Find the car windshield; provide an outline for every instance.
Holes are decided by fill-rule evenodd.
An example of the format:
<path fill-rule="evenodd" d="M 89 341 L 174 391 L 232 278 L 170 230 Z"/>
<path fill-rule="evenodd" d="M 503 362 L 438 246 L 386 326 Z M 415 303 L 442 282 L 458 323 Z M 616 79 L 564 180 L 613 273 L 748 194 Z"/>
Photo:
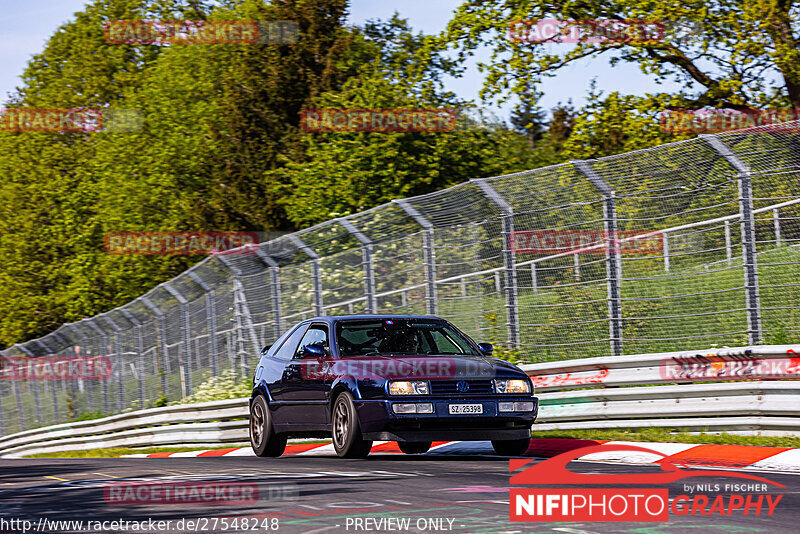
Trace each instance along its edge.
<path fill-rule="evenodd" d="M 425 355 L 429 354 L 444 355 L 480 355 L 468 340 L 451 325 L 441 321 L 399 319 L 339 321 L 336 330 L 337 342 L 341 356 L 348 357 L 372 354 L 403 355 Z"/>

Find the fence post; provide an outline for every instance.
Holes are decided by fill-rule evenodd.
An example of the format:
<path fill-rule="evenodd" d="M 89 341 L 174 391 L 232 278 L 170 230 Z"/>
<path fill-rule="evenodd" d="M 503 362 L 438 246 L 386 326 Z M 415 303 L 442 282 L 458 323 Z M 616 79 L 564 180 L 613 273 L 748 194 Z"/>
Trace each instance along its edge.
<path fill-rule="evenodd" d="M 274 337 L 276 341 L 283 333 L 282 320 L 282 311 L 280 279 L 280 267 L 276 260 L 274 259 L 259 248 L 256 248 L 256 253 L 265 264 L 269 266 L 272 290 L 272 305 L 273 309 L 275 326 L 274 331 Z"/>
<path fill-rule="evenodd" d="M 145 395 L 144 374 L 145 376 L 144 352 L 144 348 L 142 328 L 141 322 L 132 314 L 126 310 L 120 308 L 120 311 L 125 318 L 134 325 L 137 339 L 137 364 L 138 368 L 137 375 L 139 393 L 140 409 L 144 409 L 146 400 Z"/>
<path fill-rule="evenodd" d="M 81 345 L 77 342 L 73 343 L 73 347 L 77 348 L 82 346 L 83 348 L 84 357 L 88 356 L 88 345 L 86 337 L 82 330 L 78 328 L 72 323 L 67 323 L 63 326 L 71 331 L 79 341 Z M 87 396 L 87 411 L 91 412 L 97 409 L 95 405 L 93 391 L 94 381 L 87 381 L 85 388 Z M 54 383 L 51 388 L 54 408 L 54 414 L 57 421 L 58 419 L 59 405 L 58 404 L 57 392 Z"/>
<path fill-rule="evenodd" d="M 187 274 L 205 293 L 207 328 L 209 339 L 209 356 L 212 376 L 218 376 L 217 353 L 217 349 L 216 334 L 217 330 L 216 321 L 216 308 L 215 293 L 213 288 L 205 283 L 205 281 L 198 275 L 190 270 Z"/>
<path fill-rule="evenodd" d="M 775 208 L 773 211 L 773 220 L 775 236 L 776 244 L 777 248 L 781 246 L 781 227 L 780 222 L 779 209 Z"/>
<path fill-rule="evenodd" d="M 108 339 L 106 333 L 90 319 L 83 319 L 79 322 L 86 324 L 99 335 L 103 354 L 100 356 L 108 357 L 107 350 L 108 352 Z M 103 398 L 103 412 L 106 414 L 111 414 L 110 401 L 108 391 L 108 384 L 106 378 L 101 381 L 101 391 Z"/>
<path fill-rule="evenodd" d="M 730 224 L 728 220 L 725 220 L 724 223 L 725 241 L 726 251 L 726 256 L 728 264 L 731 264 L 733 259 L 732 250 L 732 239 L 731 235 Z"/>
<path fill-rule="evenodd" d="M 13 380 L 13 390 L 16 398 L 19 415 L 20 425 L 20 430 L 25 430 L 24 415 L 22 401 L 17 382 L 17 380 Z M 13 345 L 24 353 L 29 359 L 35 356 L 28 348 L 21 344 Z M 37 417 L 41 419 L 39 415 L 40 409 L 38 399 L 38 390 L 34 390 L 34 394 L 36 405 Z"/>
<path fill-rule="evenodd" d="M 117 325 L 115 321 L 105 314 L 99 314 L 115 332 L 115 350 L 117 359 L 119 364 L 118 367 L 118 409 L 120 413 L 125 409 L 126 403 L 124 387 L 124 378 L 125 363 L 122 349 L 121 328 Z"/>
<path fill-rule="evenodd" d="M 20 431 L 26 430 L 25 421 L 19 389 L 17 380 L 12 380 L 12 387 L 16 400 L 20 425 Z"/>
<path fill-rule="evenodd" d="M 743 254 L 749 341 L 751 345 L 760 343 L 762 339 L 762 328 L 756 250 L 755 224 L 750 167 L 734 153 L 728 145 L 715 135 L 711 134 L 705 134 L 700 136 L 710 145 L 712 149 L 730 165 L 738 173 L 739 203 L 741 222 L 742 250 Z"/>
<path fill-rule="evenodd" d="M 0 363 L 3 367 L 0 367 L 0 436 L 5 436 L 4 410 L 2 405 L 3 391 L 3 384 L 5 381 L 2 376 L 4 368 L 6 364 L 1 361 L 8 357 L 4 351 L 0 351 Z"/>
<path fill-rule="evenodd" d="M 312 277 L 314 297 L 314 307 L 316 316 L 322 316 L 324 313 L 324 307 L 322 293 L 322 288 L 320 268 L 319 262 L 320 258 L 318 254 L 310 247 L 303 242 L 297 235 L 291 234 L 287 237 L 294 245 L 311 259 L 312 263 Z"/>
<path fill-rule="evenodd" d="M 37 425 L 44 425 L 42 418 L 41 405 L 38 380 L 34 378 L 30 383 L 29 387 L 33 391 L 35 411 L 37 421 Z M 45 355 L 54 355 L 54 352 L 41 339 L 33 340 L 46 349 Z M 20 349 L 24 351 L 29 357 L 35 357 L 27 348 L 20 344 Z"/>
<path fill-rule="evenodd" d="M 509 344 L 511 348 L 517 348 L 520 344 L 519 317 L 518 318 L 516 261 L 511 246 L 511 237 L 514 231 L 513 210 L 510 204 L 484 179 L 474 179 L 470 181 L 475 183 L 485 196 L 501 210 L 502 237 L 503 241 L 502 246 L 506 283 L 506 305 L 509 324 Z"/>
<path fill-rule="evenodd" d="M 670 263 L 670 244 L 668 234 L 667 232 L 662 232 L 663 253 L 664 265 L 665 272 L 669 272 L 671 267 Z"/>
<path fill-rule="evenodd" d="M 426 291 L 427 313 L 431 315 L 438 315 L 438 300 L 436 280 L 436 266 L 435 253 L 434 230 L 433 224 L 429 221 L 407 201 L 402 199 L 397 199 L 392 201 L 402 208 L 423 230 L 423 252 L 425 268 Z"/>
<path fill-rule="evenodd" d="M 536 264 L 535 262 L 530 264 L 531 275 L 532 285 L 532 289 L 534 293 L 539 293 L 538 284 L 538 280 Z"/>
<path fill-rule="evenodd" d="M 147 308 L 155 314 L 157 323 L 158 334 L 157 338 L 160 342 L 161 347 L 157 345 L 161 358 L 161 368 L 160 372 L 161 384 L 161 392 L 163 397 L 167 398 L 167 374 L 170 370 L 168 351 L 168 345 L 166 337 L 166 322 L 164 312 L 159 308 L 146 296 L 139 297 Z"/>
<path fill-rule="evenodd" d="M 604 199 L 603 206 L 604 229 L 607 243 L 605 249 L 607 276 L 607 289 L 609 313 L 609 324 L 611 351 L 612 355 L 622 355 L 622 334 L 621 289 L 620 284 L 622 271 L 620 249 L 618 242 L 618 234 L 615 193 L 601 176 L 592 167 L 593 160 L 573 160 L 572 164 L 587 180 L 599 190 Z"/>
<path fill-rule="evenodd" d="M 377 306 L 375 282 L 373 256 L 373 242 L 346 218 L 339 218 L 335 220 L 340 224 L 361 243 L 364 268 L 364 283 L 367 309 L 367 313 L 372 314 L 377 314 Z"/>
<path fill-rule="evenodd" d="M 256 354 L 261 350 L 261 345 L 256 334 L 250 311 L 244 286 L 241 280 L 241 269 L 223 255 L 216 256 L 231 272 L 233 276 L 234 304 L 234 322 L 237 333 L 236 340 L 236 350 L 239 356 L 241 369 L 243 377 L 247 376 L 248 370 L 248 355 Z M 252 348 L 252 352 L 247 350 L 245 335 L 249 336 Z"/>
<path fill-rule="evenodd" d="M 189 397 L 192 393 L 192 378 L 191 374 L 192 370 L 191 359 L 191 329 L 188 305 L 188 300 L 179 292 L 174 288 L 169 285 L 171 281 L 160 284 L 164 289 L 179 302 L 181 307 L 182 323 L 182 344 L 183 348 L 181 361 L 183 370 L 183 378 L 185 385 L 185 395 Z"/>

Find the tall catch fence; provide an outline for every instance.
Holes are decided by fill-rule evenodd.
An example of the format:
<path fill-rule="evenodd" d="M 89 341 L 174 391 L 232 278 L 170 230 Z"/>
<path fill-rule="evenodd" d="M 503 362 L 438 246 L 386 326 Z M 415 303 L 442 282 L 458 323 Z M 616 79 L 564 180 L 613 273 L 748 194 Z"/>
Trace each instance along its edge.
<path fill-rule="evenodd" d="M 502 345 L 501 354 L 528 362 L 691 349 L 696 346 L 800 343 L 800 121 L 699 138 L 597 160 L 580 161 L 504 176 L 473 180 L 442 191 L 393 202 L 262 243 L 252 254 L 213 255 L 119 309 L 63 326 L 48 335 L 5 349 L 4 356 L 34 358 L 49 355 L 108 356 L 113 367 L 107 380 L 0 380 L 0 435 L 65 421 L 90 413 L 112 414 L 179 400 L 192 393 L 203 380 L 231 370 L 243 377 L 249 375 L 260 350 L 294 322 L 322 314 L 377 313 L 431 314 L 447 318 L 476 339 Z"/>

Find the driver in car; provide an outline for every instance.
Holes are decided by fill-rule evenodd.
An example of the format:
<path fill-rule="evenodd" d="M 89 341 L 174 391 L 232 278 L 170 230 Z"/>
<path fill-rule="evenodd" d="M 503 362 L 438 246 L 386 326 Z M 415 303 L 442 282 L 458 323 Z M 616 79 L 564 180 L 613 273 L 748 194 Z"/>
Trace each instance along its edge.
<path fill-rule="evenodd" d="M 380 347 L 381 352 L 413 354 L 417 354 L 419 350 L 419 340 L 415 332 L 409 331 L 400 331 L 398 332 L 394 332 L 382 341 Z"/>

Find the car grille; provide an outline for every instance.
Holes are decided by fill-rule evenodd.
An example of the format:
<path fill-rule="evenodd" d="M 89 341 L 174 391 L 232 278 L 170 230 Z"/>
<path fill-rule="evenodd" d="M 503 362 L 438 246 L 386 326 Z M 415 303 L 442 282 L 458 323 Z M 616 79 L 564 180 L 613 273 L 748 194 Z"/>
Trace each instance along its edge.
<path fill-rule="evenodd" d="M 492 382 L 490 379 L 476 379 L 468 380 L 433 380 L 430 382 L 431 386 L 431 394 L 478 395 L 490 394 L 494 393 Z M 465 383 L 468 387 L 467 391 L 463 391 L 459 390 L 459 383 Z"/>

